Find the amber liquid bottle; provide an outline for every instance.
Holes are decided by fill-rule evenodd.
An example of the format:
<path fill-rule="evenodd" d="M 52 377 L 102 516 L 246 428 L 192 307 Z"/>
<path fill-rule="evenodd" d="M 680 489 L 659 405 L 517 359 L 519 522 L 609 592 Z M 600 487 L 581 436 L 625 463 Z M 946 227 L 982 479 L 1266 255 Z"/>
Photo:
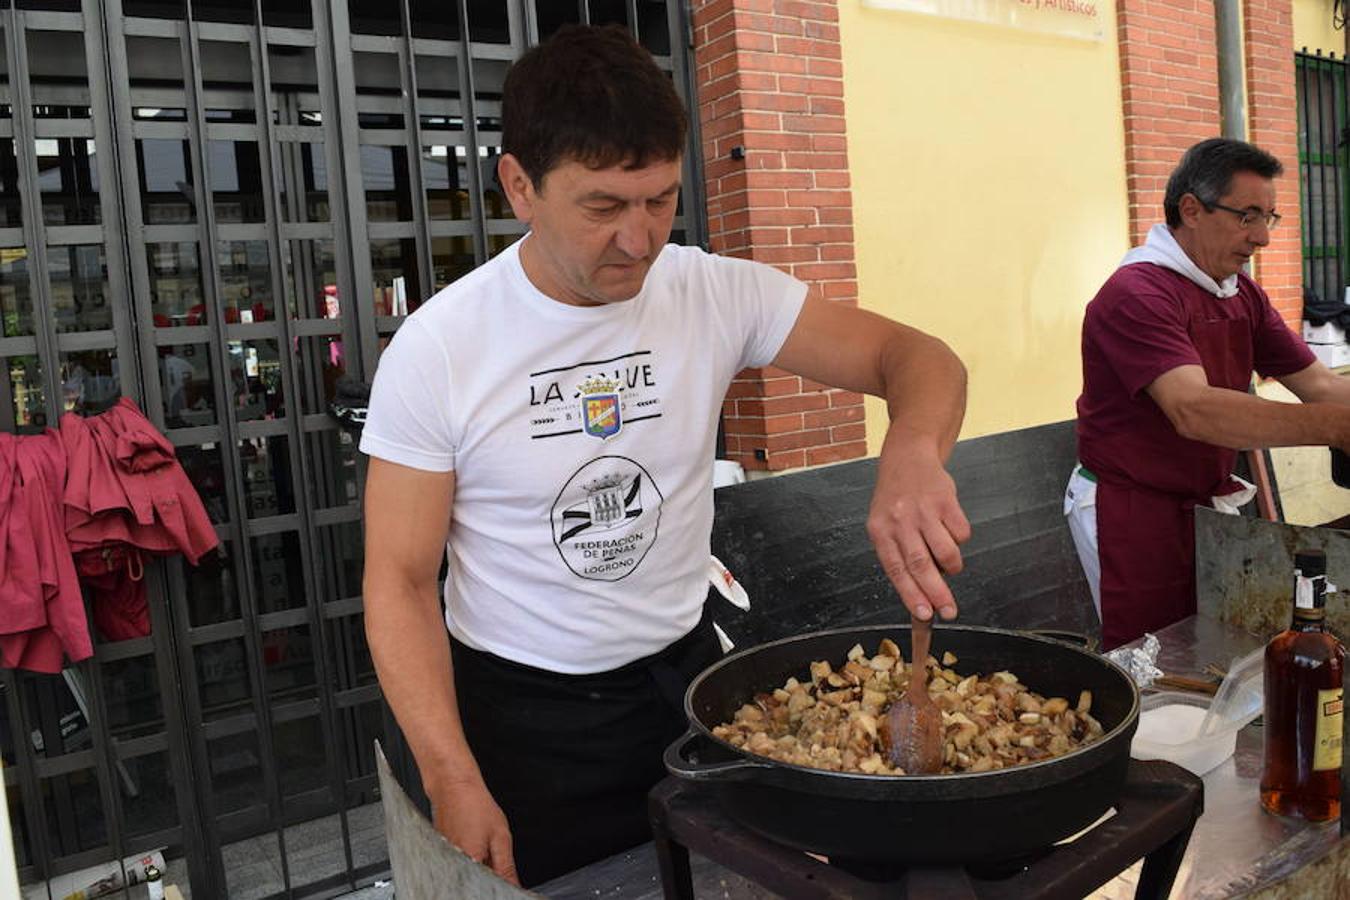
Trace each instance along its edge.
<path fill-rule="evenodd" d="M 1268 643 L 1264 659 L 1264 714 L 1265 764 L 1260 786 L 1262 808 L 1278 815 L 1297 815 L 1312 821 L 1328 821 L 1340 817 L 1342 749 L 1342 678 L 1345 649 L 1339 641 L 1325 630 L 1326 559 L 1322 551 L 1299 551 L 1295 558 L 1295 596 L 1292 625 Z"/>

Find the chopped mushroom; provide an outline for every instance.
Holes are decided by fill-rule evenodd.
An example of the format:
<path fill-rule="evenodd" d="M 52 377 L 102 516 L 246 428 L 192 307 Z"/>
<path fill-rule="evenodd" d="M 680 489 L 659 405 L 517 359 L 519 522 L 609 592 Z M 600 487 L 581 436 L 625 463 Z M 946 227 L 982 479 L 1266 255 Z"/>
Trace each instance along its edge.
<path fill-rule="evenodd" d="M 879 725 L 890 705 L 906 690 L 913 667 L 904 663 L 896 643 L 887 637 L 870 658 L 860 644 L 853 647 L 839 669 L 827 661 L 811 662 L 808 681 L 790 677 L 781 687 L 758 695 L 735 712 L 732 721 L 715 727 L 712 734 L 741 749 L 784 762 L 833 771 L 904 776 L 904 770 L 889 765 Z M 1091 714 L 1092 692 L 1082 690 L 1074 707 L 1066 697 L 1045 697 L 1033 692 L 1011 672 L 999 671 L 985 678 L 975 674 L 961 675 L 951 668 L 958 659 L 948 651 L 941 660 L 927 659 L 929 693 L 942 711 L 944 772 L 987 772 L 1062 755 L 1101 738 L 1104 728 Z"/>

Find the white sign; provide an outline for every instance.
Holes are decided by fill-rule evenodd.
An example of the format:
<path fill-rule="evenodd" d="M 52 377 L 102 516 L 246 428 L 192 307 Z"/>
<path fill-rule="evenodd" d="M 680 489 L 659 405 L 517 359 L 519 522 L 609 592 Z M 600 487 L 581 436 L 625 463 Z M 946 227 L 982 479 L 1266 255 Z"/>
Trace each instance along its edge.
<path fill-rule="evenodd" d="M 984 23 L 1096 41 L 1103 40 L 1105 35 L 1104 0 L 861 0 L 865 7 L 904 11 Z"/>

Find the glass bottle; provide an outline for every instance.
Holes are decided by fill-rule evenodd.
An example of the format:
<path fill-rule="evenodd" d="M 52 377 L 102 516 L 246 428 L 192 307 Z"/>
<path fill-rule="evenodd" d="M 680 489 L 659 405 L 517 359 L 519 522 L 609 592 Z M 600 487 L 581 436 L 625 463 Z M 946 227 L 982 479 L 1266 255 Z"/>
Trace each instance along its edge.
<path fill-rule="evenodd" d="M 1294 603 L 1291 627 L 1268 642 L 1264 660 L 1264 715 L 1265 763 L 1260 785 L 1262 807 L 1270 813 L 1301 816 L 1311 821 L 1324 821 L 1340 817 L 1342 749 L 1342 677 L 1345 651 L 1343 645 L 1325 629 L 1326 558 L 1321 550 L 1304 550 L 1295 554 Z"/>

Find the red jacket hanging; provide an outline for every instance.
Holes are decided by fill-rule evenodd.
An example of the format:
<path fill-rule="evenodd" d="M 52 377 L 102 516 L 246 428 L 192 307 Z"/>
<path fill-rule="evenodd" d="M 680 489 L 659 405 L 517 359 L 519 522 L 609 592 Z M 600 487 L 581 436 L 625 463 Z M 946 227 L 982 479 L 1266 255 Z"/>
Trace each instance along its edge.
<path fill-rule="evenodd" d="M 157 554 L 181 553 L 194 564 L 219 541 L 197 493 L 178 463 L 172 446 L 126 397 L 106 412 L 96 417 L 62 416 L 61 429 L 30 438 L 0 434 L 0 627 L 0 663 L 45 672 L 59 672 L 64 656 L 75 662 L 93 654 L 79 586 L 89 590 L 95 624 L 107 640 L 122 640 L 151 633 L 144 588 L 142 552 Z"/>

